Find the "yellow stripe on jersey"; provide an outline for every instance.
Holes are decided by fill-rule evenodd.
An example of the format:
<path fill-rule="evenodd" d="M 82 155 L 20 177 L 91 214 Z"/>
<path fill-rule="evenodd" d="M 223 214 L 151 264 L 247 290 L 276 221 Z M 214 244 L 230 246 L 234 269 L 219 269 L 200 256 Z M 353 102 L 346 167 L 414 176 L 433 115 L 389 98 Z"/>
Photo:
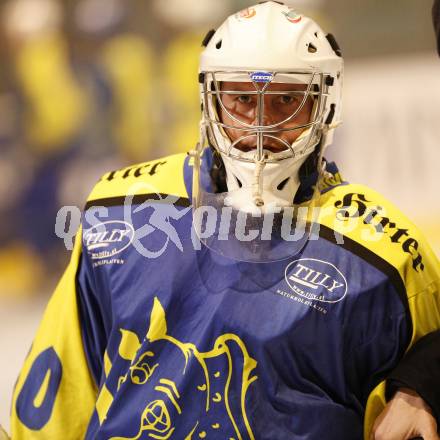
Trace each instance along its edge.
<path fill-rule="evenodd" d="M 134 165 L 104 174 L 92 191 L 88 199 L 88 202 L 133 195 L 148 194 L 169 194 L 181 197 L 188 197 L 183 176 L 183 170 L 186 154 L 182 153 L 155 160 Z"/>
<path fill-rule="evenodd" d="M 104 367 L 105 377 L 109 377 L 108 376 L 112 367 L 112 363 L 109 357 L 107 350 L 105 350 L 104 355 Z"/>
<path fill-rule="evenodd" d="M 381 258 L 394 267 L 400 276 L 408 301 L 408 305 L 412 320 L 413 332 L 409 348 L 423 335 L 440 328 L 440 264 L 436 256 L 416 226 L 405 217 L 398 209 L 376 192 L 361 185 L 341 186 L 337 187 L 323 195 L 318 202 L 320 210 L 319 223 L 335 231 L 335 241 L 339 243 L 346 237 L 361 245 L 365 249 Z M 374 421 L 385 406 L 385 383 L 381 382 L 370 395 L 367 404 L 364 427 L 365 439 L 368 439 Z"/>
<path fill-rule="evenodd" d="M 100 426 L 105 421 L 108 411 L 113 401 L 114 397 L 107 388 L 105 384 L 102 387 L 96 402 L 96 410 L 98 415 Z"/>
<path fill-rule="evenodd" d="M 97 390 L 90 374 L 83 346 L 78 311 L 75 279 L 81 253 L 81 229 L 77 235 L 71 260 L 48 305 L 29 354 L 25 361 L 14 391 L 11 421 L 12 438 L 17 440 L 52 439 L 61 439 L 66 440 L 83 438 L 94 408 Z"/>
<path fill-rule="evenodd" d="M 398 209 L 376 192 L 361 185 L 341 186 L 337 187 L 323 195 L 319 201 L 321 211 L 319 219 L 320 223 L 357 242 L 370 251 L 386 260 L 398 270 L 405 283 L 410 295 L 417 294 L 420 286 L 424 286 L 431 281 L 440 277 L 438 269 L 433 273 L 432 263 L 426 267 L 425 260 L 431 261 L 433 254 L 426 247 L 425 239 L 420 233 L 417 227 L 404 216 Z"/>

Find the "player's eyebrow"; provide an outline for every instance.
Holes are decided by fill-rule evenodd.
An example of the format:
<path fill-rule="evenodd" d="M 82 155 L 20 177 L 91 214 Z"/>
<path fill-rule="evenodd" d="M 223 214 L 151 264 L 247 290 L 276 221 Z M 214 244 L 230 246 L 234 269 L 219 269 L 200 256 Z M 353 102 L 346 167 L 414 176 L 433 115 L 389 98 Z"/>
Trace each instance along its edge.
<path fill-rule="evenodd" d="M 223 82 L 225 81 L 221 82 L 220 90 L 233 89 L 233 90 L 242 91 L 252 91 L 256 89 L 252 83 L 253 82 Z M 229 85 L 226 88 L 225 84 Z"/>

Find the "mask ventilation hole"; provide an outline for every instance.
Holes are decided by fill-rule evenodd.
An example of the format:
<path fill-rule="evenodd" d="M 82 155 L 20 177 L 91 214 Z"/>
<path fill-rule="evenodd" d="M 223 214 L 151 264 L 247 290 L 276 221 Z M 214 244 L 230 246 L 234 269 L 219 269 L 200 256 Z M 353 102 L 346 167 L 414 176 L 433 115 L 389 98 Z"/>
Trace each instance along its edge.
<path fill-rule="evenodd" d="M 326 37 L 330 45 L 336 54 L 337 56 L 342 57 L 342 52 L 335 38 L 332 34 L 327 34 Z"/>
<path fill-rule="evenodd" d="M 216 44 L 216 48 L 219 49 L 222 47 L 222 40 L 219 40 Z"/>
<path fill-rule="evenodd" d="M 242 183 L 235 175 L 235 177 L 240 188 L 242 188 Z"/>
<path fill-rule="evenodd" d="M 309 43 L 308 46 L 308 52 L 311 53 L 316 53 L 317 51 L 316 45 L 315 47 L 312 43 Z"/>
<path fill-rule="evenodd" d="M 202 46 L 206 48 L 209 43 L 209 42 L 215 33 L 215 31 L 216 30 L 212 29 L 208 31 L 208 32 L 204 38 L 202 42 Z"/>
<path fill-rule="evenodd" d="M 280 183 L 277 187 L 277 190 L 282 191 L 286 185 L 290 178 L 289 177 L 287 178 L 281 182 Z"/>
<path fill-rule="evenodd" d="M 327 125 L 331 124 L 331 123 L 333 120 L 335 114 L 335 110 L 336 106 L 333 102 L 330 106 L 330 110 L 326 120 L 325 123 Z"/>

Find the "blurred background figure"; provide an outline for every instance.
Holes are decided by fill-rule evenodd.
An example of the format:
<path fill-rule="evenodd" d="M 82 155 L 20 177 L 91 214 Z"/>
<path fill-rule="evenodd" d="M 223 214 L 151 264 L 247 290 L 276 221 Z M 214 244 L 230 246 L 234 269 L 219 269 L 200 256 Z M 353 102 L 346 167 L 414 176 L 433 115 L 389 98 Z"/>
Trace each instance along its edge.
<path fill-rule="evenodd" d="M 85 87 L 92 98 L 93 111 L 89 120 L 88 131 L 90 147 L 99 151 L 101 157 L 107 157 L 111 154 L 120 155 L 121 159 L 130 162 L 144 161 L 150 154 L 156 110 L 153 106 L 152 94 L 155 87 L 154 57 L 151 45 L 147 39 L 130 27 L 129 20 L 133 5 L 132 0 L 81 0 L 74 7 L 74 38 L 73 50 L 76 58 L 80 63 L 80 73 Z"/>
<path fill-rule="evenodd" d="M 192 0 L 172 0 L 165 2 L 158 0 L 154 0 L 152 4 L 155 15 L 160 18 L 167 30 L 167 34 L 173 37 L 168 40 L 161 64 L 161 72 L 164 101 L 164 112 L 172 121 L 169 132 L 167 131 L 165 140 L 170 152 L 190 151 L 198 141 L 199 133 L 198 129 L 200 118 L 199 85 L 197 80 L 198 68 L 201 43 L 208 30 L 221 21 L 236 6 L 229 0 L 219 2 L 215 0 L 208 0 L 197 4 Z"/>
<path fill-rule="evenodd" d="M 42 271 L 44 266 L 58 268 L 56 255 L 60 248 L 52 227 L 59 205 L 59 189 L 64 169 L 77 150 L 80 132 L 86 113 L 86 98 L 71 70 L 67 44 L 63 31 L 63 17 L 61 5 L 54 0 L 12 0 L 4 4 L 2 20 L 6 46 L 8 82 L 9 88 L 6 92 L 13 111 L 13 126 L 2 150 L 2 157 L 5 161 L 10 154 L 14 159 L 9 174 L 11 179 L 4 180 L 7 211 L 2 211 L 2 217 L 9 226 L 7 235 L 1 237 L 0 274 L 4 281 L 3 288 L 14 294 L 28 293 L 33 290 L 44 276 Z"/>
<path fill-rule="evenodd" d="M 199 136 L 200 104 L 198 100 L 197 66 L 203 38 L 208 30 L 217 26 L 227 14 L 253 4 L 255 0 L 150 0 L 8 0 L 0 4 L 0 37 L 5 44 L 0 45 L 0 253 L 0 344 L 4 358 L 10 360 L 0 382 L 0 424 L 8 427 L 9 395 L 46 301 L 69 256 L 62 240 L 55 235 L 55 220 L 61 206 L 75 206 L 81 209 L 92 186 L 103 172 L 137 162 L 193 148 Z M 315 19 L 335 35 L 346 60 L 344 95 L 344 124 L 328 156 L 337 162 L 344 176 L 350 181 L 365 183 L 391 199 L 421 227 L 440 255 L 440 197 L 438 193 L 437 165 L 440 161 L 438 111 L 440 99 L 440 65 L 435 55 L 435 44 L 430 17 L 432 0 L 391 0 L 382 3 L 341 0 L 290 0 L 285 2 Z"/>

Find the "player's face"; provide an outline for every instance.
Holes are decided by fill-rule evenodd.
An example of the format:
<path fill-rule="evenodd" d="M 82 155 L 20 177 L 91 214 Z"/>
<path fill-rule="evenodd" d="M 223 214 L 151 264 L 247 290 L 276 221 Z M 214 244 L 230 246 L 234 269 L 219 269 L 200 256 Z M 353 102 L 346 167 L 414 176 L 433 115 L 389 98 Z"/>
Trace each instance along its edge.
<path fill-rule="evenodd" d="M 260 121 L 261 125 L 270 125 L 280 123 L 298 111 L 295 117 L 277 127 L 283 129 L 296 127 L 309 123 L 313 107 L 313 99 L 309 96 L 302 107 L 303 95 L 294 92 L 304 92 L 308 87 L 304 84 L 271 83 L 265 91 L 278 93 L 264 94 L 264 109 Z M 258 101 L 257 94 L 240 94 L 240 92 L 255 92 L 256 88 L 252 82 L 223 82 L 221 87 L 222 91 L 237 91 L 237 93 L 229 94 L 221 94 L 222 102 L 227 112 L 220 106 L 220 117 L 222 122 L 232 127 L 243 128 L 241 124 L 233 119 L 230 115 L 247 124 L 254 125 L 259 125 L 258 116 Z M 273 152 L 277 152 L 287 148 L 280 142 L 273 137 L 279 138 L 290 144 L 298 138 L 304 129 L 287 131 L 279 131 L 264 137 L 264 148 Z M 256 148 L 257 142 L 257 136 L 253 135 L 241 140 L 235 147 L 243 151 L 249 151 Z M 233 142 L 247 133 L 242 130 L 231 128 L 224 129 L 232 142 Z"/>

